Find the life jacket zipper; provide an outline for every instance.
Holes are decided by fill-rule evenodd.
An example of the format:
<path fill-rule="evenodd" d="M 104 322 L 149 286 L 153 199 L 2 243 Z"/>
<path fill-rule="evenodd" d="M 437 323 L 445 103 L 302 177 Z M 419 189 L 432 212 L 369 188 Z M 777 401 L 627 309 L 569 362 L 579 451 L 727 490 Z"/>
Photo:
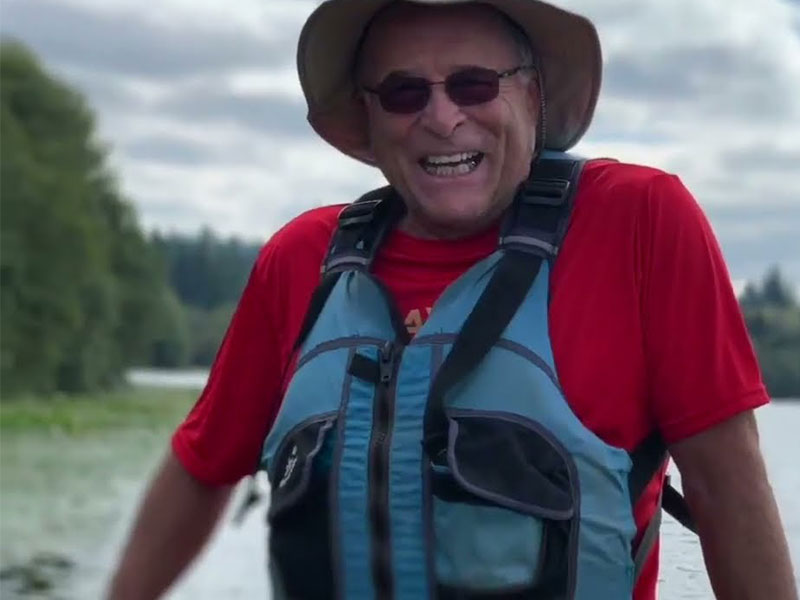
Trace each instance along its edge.
<path fill-rule="evenodd" d="M 369 513 L 373 539 L 372 566 L 373 578 L 376 590 L 376 597 L 382 600 L 389 600 L 394 596 L 391 562 L 389 504 L 389 465 L 391 445 L 391 431 L 395 400 L 396 377 L 399 360 L 403 347 L 395 342 L 386 342 L 379 350 L 379 380 L 376 384 L 376 392 L 374 408 L 372 433 L 370 442 L 368 471 L 369 483 Z"/>

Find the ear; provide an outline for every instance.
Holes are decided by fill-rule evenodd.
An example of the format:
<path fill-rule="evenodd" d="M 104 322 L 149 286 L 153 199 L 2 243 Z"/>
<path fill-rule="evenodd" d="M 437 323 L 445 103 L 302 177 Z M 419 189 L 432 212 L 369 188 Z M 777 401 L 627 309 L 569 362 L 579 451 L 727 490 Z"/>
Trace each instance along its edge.
<path fill-rule="evenodd" d="M 541 104 L 541 77 L 537 68 L 532 73 L 527 84 L 527 107 L 532 118 L 536 121 L 538 121 Z"/>

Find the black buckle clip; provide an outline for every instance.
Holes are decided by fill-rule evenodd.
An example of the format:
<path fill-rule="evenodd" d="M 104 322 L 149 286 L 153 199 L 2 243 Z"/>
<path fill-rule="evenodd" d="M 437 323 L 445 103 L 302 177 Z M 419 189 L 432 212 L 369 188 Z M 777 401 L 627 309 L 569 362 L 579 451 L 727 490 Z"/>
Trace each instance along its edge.
<path fill-rule="evenodd" d="M 371 222 L 383 199 L 376 199 L 357 202 L 345 206 L 340 212 L 338 216 L 339 228 L 347 228 Z"/>
<path fill-rule="evenodd" d="M 566 179 L 554 178 L 552 179 L 543 179 L 528 181 L 524 186 L 521 195 L 522 202 L 526 204 L 537 204 L 551 206 L 560 206 L 566 201 L 572 183 Z"/>

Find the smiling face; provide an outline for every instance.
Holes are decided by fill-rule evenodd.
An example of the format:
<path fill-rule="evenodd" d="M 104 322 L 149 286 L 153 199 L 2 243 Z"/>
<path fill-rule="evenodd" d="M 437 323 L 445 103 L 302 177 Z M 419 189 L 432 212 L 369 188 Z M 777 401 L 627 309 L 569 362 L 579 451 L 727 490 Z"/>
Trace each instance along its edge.
<path fill-rule="evenodd" d="M 535 78 L 526 70 L 500 80 L 499 96 L 488 102 L 461 107 L 448 97 L 444 85 L 432 85 L 429 102 L 420 111 L 409 114 L 390 113 L 383 108 L 376 94 L 364 92 L 372 152 L 385 177 L 404 199 L 408 212 L 400 227 L 415 235 L 432 238 L 454 238 L 480 231 L 496 220 L 511 202 L 518 184 L 527 177 L 532 157 L 539 102 Z M 468 67 L 482 67 L 501 72 L 520 66 L 520 52 L 499 15 L 486 6 L 470 5 L 435 7 L 400 3 L 385 10 L 373 23 L 365 41 L 358 72 L 359 84 L 373 89 L 390 77 L 407 75 L 438 83 Z"/>

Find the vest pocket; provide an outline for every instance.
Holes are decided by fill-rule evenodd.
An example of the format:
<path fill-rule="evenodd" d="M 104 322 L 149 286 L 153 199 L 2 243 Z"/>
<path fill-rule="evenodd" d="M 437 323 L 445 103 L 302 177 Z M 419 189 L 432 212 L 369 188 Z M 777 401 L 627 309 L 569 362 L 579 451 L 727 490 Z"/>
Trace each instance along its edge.
<path fill-rule="evenodd" d="M 331 549 L 329 534 L 329 509 L 330 465 L 333 443 L 332 430 L 337 417 L 327 416 L 302 423 L 293 429 L 282 442 L 275 456 L 274 467 L 270 469 L 271 501 L 268 513 L 270 562 L 270 572 L 277 597 L 320 599 L 331 597 L 333 588 Z"/>
<path fill-rule="evenodd" d="M 447 447 L 428 465 L 432 498 L 430 513 L 434 543 L 434 561 L 439 599 L 457 598 L 466 599 L 571 598 L 577 550 L 578 490 L 574 464 L 551 434 L 535 423 L 507 415 L 483 412 L 473 416 L 462 414 L 451 417 Z"/>

